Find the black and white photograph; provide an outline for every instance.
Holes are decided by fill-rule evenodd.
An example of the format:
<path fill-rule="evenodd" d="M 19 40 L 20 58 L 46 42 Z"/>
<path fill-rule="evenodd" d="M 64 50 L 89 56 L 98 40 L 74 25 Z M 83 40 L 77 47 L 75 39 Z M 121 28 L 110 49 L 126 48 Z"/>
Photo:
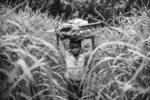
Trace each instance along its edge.
<path fill-rule="evenodd" d="M 0 0 L 0 100 L 150 100 L 150 0 Z"/>

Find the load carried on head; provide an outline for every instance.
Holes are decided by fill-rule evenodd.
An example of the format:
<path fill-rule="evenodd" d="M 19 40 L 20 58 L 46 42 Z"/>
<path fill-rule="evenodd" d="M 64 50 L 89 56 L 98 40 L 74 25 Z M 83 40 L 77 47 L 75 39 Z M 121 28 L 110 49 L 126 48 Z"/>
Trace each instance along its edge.
<path fill-rule="evenodd" d="M 76 41 L 82 40 L 81 41 L 84 39 L 91 39 L 92 45 L 93 50 L 95 48 L 94 45 L 94 35 L 92 35 L 92 33 L 90 29 L 86 29 L 86 27 L 88 27 L 92 25 L 95 25 L 95 23 L 92 24 L 89 24 L 88 21 L 87 21 L 80 19 L 74 19 L 69 21 L 65 23 L 64 23 L 57 28 L 56 30 L 57 42 L 58 47 L 59 45 L 59 41 L 61 40 L 68 39 Z M 98 23 L 96 23 L 96 24 L 100 24 Z"/>

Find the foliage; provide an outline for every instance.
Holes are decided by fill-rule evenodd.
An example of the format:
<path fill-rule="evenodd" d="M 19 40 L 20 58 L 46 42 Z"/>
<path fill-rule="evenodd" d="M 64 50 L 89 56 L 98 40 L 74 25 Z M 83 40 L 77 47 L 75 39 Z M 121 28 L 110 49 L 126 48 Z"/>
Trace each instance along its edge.
<path fill-rule="evenodd" d="M 150 87 L 150 80 L 149 78 L 150 74 L 147 72 L 150 71 L 149 63 L 150 65 L 149 50 L 149 30 L 147 30 L 149 26 L 149 17 L 147 17 L 147 13 L 141 11 L 137 12 L 142 16 L 137 16 L 134 12 L 135 16 L 129 17 L 121 16 L 116 20 L 119 21 L 120 26 L 116 27 L 105 27 L 98 30 L 96 32 L 97 39 L 96 42 L 98 42 L 97 47 L 92 53 L 89 60 L 84 78 L 87 81 L 82 81 L 87 83 L 87 85 L 85 85 L 85 93 L 83 97 L 84 98 L 90 100 L 144 100 L 148 100 L 150 99 L 149 95 Z"/>
<path fill-rule="evenodd" d="M 52 41 L 56 41 L 54 35 L 55 37 L 55 34 L 48 31 L 54 28 L 54 27 L 58 21 L 53 19 L 47 18 L 46 15 L 30 12 L 32 11 L 28 8 L 27 7 L 26 12 L 21 11 L 20 10 L 18 14 L 13 13 L 15 12 L 7 13 L 10 11 L 4 11 L 5 13 L 0 16 L 1 29 L 0 34 L 0 75 L 1 76 L 0 81 L 1 86 L 0 87 L 1 88 L 0 93 L 0 99 L 3 100 L 20 100 L 24 99 L 31 100 L 36 98 L 37 99 L 47 100 L 51 98 L 51 99 L 58 100 L 64 99 L 65 100 L 66 96 L 65 84 L 63 76 L 64 76 L 65 64 L 61 56 L 58 51 L 54 45 L 57 45 Z"/>
<path fill-rule="evenodd" d="M 126 13 L 130 11 L 133 8 L 139 9 L 141 7 L 145 7 L 149 8 L 150 3 L 149 0 L 5 0 L 1 0 L 1 3 L 7 5 L 14 7 L 19 4 L 23 2 L 25 3 L 17 9 L 17 11 L 20 9 L 24 9 L 26 4 L 28 4 L 30 8 L 34 11 L 38 10 L 43 13 L 46 12 L 50 16 L 57 17 L 55 16 L 60 16 L 63 20 L 67 20 L 75 16 L 77 16 L 81 18 L 87 19 L 90 21 L 105 20 L 105 21 L 111 18 L 115 18 L 117 16 L 122 13 Z M 28 2 L 25 2 L 26 1 Z"/>
<path fill-rule="evenodd" d="M 16 14 L 14 8 L 6 8 L 2 6 L 0 12 L 0 78 L 0 99 L 3 100 L 44 100 L 67 100 L 67 95 L 66 84 L 64 75 L 65 71 L 65 62 L 61 55 L 61 53 L 56 45 L 56 41 L 55 34 L 53 31 L 62 22 L 59 18 L 53 19 L 52 17 L 48 17 L 46 13 L 40 13 L 40 11 L 33 12 L 27 5 L 24 10 L 20 10 Z M 82 82 L 84 83 L 84 91 L 82 99 L 87 100 L 149 100 L 150 98 L 150 73 L 149 75 L 150 68 L 149 47 L 150 39 L 149 35 L 150 31 L 149 29 L 150 25 L 149 10 L 143 8 L 138 10 L 140 11 L 133 10 L 129 13 L 133 16 L 126 16 L 122 14 L 119 16 L 112 19 L 109 25 L 106 21 L 107 26 L 92 29 L 93 34 L 96 36 L 95 40 L 96 44 L 96 48 L 92 52 L 87 63 L 87 67 L 86 67 Z"/>

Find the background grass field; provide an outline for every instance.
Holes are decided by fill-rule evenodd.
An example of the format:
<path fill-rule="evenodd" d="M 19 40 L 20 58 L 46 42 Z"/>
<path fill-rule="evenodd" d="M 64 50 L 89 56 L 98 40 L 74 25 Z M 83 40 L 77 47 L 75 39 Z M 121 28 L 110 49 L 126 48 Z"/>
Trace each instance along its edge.
<path fill-rule="evenodd" d="M 67 98 L 66 81 L 64 77 L 65 69 L 65 62 L 58 47 L 56 45 L 56 41 L 55 32 L 51 32 L 51 30 L 56 29 L 62 22 L 61 18 L 56 18 L 48 17 L 47 13 L 33 12 L 27 5 L 25 10 L 21 10 L 17 13 L 14 12 L 12 8 L 6 7 L 2 5 L 0 12 L 0 99 L 3 100 L 68 100 Z M 150 20 L 149 15 L 150 13 L 148 9 L 141 9 L 138 11 L 131 10 L 132 16 L 128 17 L 124 15 L 121 15 L 115 18 L 109 23 L 104 28 L 100 26 L 94 29 L 92 29 L 92 33 L 96 36 L 95 40 L 96 48 L 92 52 L 87 63 L 86 71 L 83 77 L 84 89 L 84 93 L 82 97 L 83 100 L 150 100 L 150 54 L 149 52 L 150 48 L 149 44 L 150 38 L 149 36 L 150 32 Z"/>

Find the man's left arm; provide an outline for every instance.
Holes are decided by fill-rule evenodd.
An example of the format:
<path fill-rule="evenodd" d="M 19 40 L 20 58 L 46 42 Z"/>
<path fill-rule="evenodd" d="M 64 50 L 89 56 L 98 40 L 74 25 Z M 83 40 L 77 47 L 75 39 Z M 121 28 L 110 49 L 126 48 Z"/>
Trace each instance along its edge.
<path fill-rule="evenodd" d="M 93 51 L 90 51 L 83 54 L 84 59 L 83 57 L 84 61 L 84 67 L 87 67 L 87 63 L 89 59 L 90 55 L 92 52 Z"/>

